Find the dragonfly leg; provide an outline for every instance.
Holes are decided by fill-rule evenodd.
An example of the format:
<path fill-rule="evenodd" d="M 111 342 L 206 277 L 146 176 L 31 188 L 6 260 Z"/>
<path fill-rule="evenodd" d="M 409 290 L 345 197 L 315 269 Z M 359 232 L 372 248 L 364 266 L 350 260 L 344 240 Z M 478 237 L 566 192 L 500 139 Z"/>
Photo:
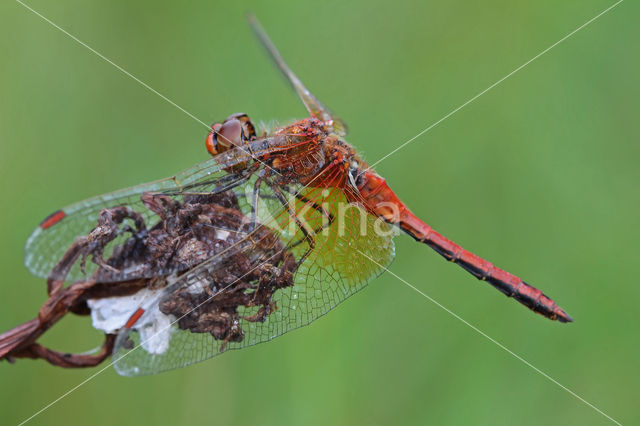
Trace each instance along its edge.
<path fill-rule="evenodd" d="M 333 223 L 335 219 L 333 215 L 329 211 L 325 210 L 322 206 L 311 200 L 305 196 L 286 187 L 285 186 L 285 190 L 296 197 L 295 198 L 309 206 L 322 215 L 324 219 L 322 225 L 316 227 L 313 231 L 314 234 L 317 234 L 327 228 Z M 290 248 L 293 248 L 307 240 L 303 237 L 290 245 Z"/>
<path fill-rule="evenodd" d="M 278 199 L 288 211 L 290 217 L 294 220 L 296 224 L 303 234 L 302 241 L 307 241 L 309 247 L 296 263 L 295 270 L 301 265 L 315 247 L 315 240 L 313 236 L 313 230 L 309 231 L 300 220 L 297 215 L 294 209 L 287 200 L 284 195 L 282 191 L 279 187 L 275 185 L 271 185 L 274 193 Z"/>
<path fill-rule="evenodd" d="M 257 215 L 258 204 L 260 195 L 260 187 L 264 180 L 263 176 L 259 175 L 254 184 L 251 203 L 251 211 L 250 224 L 249 231 L 253 231 L 256 227 Z"/>

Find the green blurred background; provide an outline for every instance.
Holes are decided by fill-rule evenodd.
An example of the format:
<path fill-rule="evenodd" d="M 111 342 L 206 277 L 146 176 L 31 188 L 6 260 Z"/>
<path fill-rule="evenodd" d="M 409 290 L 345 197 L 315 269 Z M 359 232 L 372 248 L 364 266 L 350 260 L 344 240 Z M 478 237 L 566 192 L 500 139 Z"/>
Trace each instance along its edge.
<path fill-rule="evenodd" d="M 376 167 L 414 212 L 454 241 L 519 275 L 555 298 L 577 321 L 567 326 L 545 320 L 482 284 L 407 237 L 399 237 L 393 271 L 622 423 L 639 423 L 638 251 L 640 194 L 639 99 L 638 2 L 626 1 Z M 30 0 L 29 5 L 207 123 L 241 110 L 257 121 L 303 118 L 305 110 L 252 38 L 243 14 L 254 11 L 294 70 L 316 94 L 350 125 L 349 139 L 372 163 L 613 3 L 601 0 L 556 2 L 468 1 L 189 2 L 61 1 Z M 608 420 L 387 273 L 318 322 L 273 341 L 182 369 L 150 377 L 122 378 L 111 367 L 35 418 L 33 424 L 375 424 L 608 424 Z M 204 148 L 205 128 L 17 3 L 5 0 L 0 6 L 0 242 L 0 332 L 32 318 L 45 299 L 45 282 L 28 274 L 22 263 L 22 249 L 29 232 L 52 210 L 92 195 L 170 175 L 208 157 Z M 20 422 L 99 370 L 63 370 L 26 359 L 14 365 L 0 364 L 0 415 L 5 425 Z M 67 318 L 42 339 L 59 350 L 85 351 L 99 344 L 100 336 L 85 318 Z"/>

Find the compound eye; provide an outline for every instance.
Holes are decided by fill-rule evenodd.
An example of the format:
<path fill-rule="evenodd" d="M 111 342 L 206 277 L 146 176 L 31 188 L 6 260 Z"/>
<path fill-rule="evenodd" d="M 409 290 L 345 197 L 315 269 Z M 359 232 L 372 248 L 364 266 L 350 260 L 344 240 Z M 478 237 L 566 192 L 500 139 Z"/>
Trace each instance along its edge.
<path fill-rule="evenodd" d="M 206 147 L 209 153 L 214 156 L 220 153 L 217 141 L 217 133 L 220 129 L 222 125 L 217 123 L 212 126 L 212 131 L 208 135 L 206 139 Z"/>
<path fill-rule="evenodd" d="M 242 125 L 240 121 L 236 119 L 233 119 L 226 122 L 222 125 L 217 133 L 218 151 L 222 152 L 234 147 L 235 146 L 242 146 Z"/>
<path fill-rule="evenodd" d="M 241 122 L 243 129 L 243 135 L 244 139 L 253 140 L 256 136 L 256 131 L 254 126 L 247 114 L 243 113 L 237 113 L 233 114 L 227 118 L 227 121 L 235 119 Z"/>

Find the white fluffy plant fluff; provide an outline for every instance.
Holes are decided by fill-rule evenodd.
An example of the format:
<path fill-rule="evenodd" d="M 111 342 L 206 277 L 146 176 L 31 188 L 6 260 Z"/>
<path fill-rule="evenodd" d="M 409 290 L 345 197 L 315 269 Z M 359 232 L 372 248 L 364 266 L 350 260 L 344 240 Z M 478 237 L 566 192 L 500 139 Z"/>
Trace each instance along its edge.
<path fill-rule="evenodd" d="M 97 299 L 91 299 L 86 302 L 91 310 L 92 326 L 109 334 L 117 334 L 136 311 L 144 304 L 149 305 L 142 317 L 130 328 L 139 333 L 142 348 L 150 354 L 158 355 L 166 352 L 169 347 L 172 329 L 171 325 L 175 319 L 159 311 L 157 299 L 162 289 L 143 289 L 132 295 Z M 149 304 L 149 300 L 156 300 L 156 303 Z"/>

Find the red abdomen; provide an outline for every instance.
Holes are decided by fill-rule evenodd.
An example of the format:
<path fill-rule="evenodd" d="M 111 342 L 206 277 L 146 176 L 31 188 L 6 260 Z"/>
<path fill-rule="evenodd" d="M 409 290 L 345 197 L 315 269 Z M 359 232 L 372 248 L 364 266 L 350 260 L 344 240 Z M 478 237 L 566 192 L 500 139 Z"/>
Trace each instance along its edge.
<path fill-rule="evenodd" d="M 450 261 L 459 265 L 478 279 L 487 282 L 509 297 L 513 298 L 530 309 L 552 320 L 558 320 L 562 322 L 573 322 L 572 318 L 551 299 L 540 290 L 528 284 L 518 277 L 508 272 L 496 267 L 491 263 L 477 256 L 441 235 L 413 214 L 397 197 L 382 178 L 375 173 L 367 171 L 361 177 L 359 188 L 361 198 L 360 200 L 371 213 L 375 214 L 390 223 L 398 225 L 401 229 L 415 239 L 428 245 L 445 258 Z"/>

